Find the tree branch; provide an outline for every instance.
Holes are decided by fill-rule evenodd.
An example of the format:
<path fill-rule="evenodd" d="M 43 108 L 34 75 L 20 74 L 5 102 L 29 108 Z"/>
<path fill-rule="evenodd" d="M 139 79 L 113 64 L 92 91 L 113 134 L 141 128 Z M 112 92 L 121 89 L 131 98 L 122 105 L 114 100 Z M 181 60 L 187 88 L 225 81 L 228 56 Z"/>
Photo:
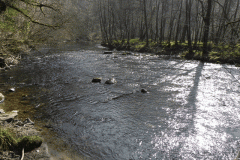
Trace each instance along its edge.
<path fill-rule="evenodd" d="M 25 0 L 19 0 L 27 4 L 38 7 L 41 9 L 42 9 L 42 7 L 48 8 L 60 13 L 61 12 L 57 9 L 49 5 L 44 4 L 36 2 L 30 3 L 29 1 Z"/>
<path fill-rule="evenodd" d="M 239 23 L 240 21 L 240 20 L 235 21 L 229 22 L 225 25 L 231 25 L 232 24 Z"/>
<path fill-rule="evenodd" d="M 42 23 L 35 20 L 31 17 L 25 13 L 20 9 L 14 6 L 9 4 L 8 7 L 9 7 L 17 11 L 27 18 L 33 23 L 44 26 L 52 28 L 57 28 L 60 26 L 58 25 L 53 26 L 55 25 L 53 25 Z"/>

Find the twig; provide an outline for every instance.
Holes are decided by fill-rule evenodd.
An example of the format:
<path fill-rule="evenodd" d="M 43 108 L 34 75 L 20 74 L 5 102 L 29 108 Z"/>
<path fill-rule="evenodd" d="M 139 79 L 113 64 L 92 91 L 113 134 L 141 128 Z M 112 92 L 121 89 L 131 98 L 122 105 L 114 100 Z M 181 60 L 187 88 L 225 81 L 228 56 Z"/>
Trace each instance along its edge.
<path fill-rule="evenodd" d="M 21 160 L 25 159 L 24 158 L 24 147 L 22 150 L 22 155 Z"/>

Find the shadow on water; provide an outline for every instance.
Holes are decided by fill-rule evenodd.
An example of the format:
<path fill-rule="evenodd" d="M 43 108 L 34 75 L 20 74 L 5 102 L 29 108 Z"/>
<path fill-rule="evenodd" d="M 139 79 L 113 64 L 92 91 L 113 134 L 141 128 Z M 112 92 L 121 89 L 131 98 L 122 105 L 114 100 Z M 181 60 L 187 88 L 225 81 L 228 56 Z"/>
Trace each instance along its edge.
<path fill-rule="evenodd" d="M 193 61 L 185 61 L 177 59 L 166 60 L 155 56 L 123 56 L 117 52 L 107 56 L 103 54 L 102 48 L 96 50 L 96 46 L 87 46 L 82 47 L 82 43 L 74 45 L 62 46 L 63 49 L 51 50 L 51 48 L 45 48 L 42 52 L 24 60 L 16 72 L 12 71 L 4 75 L 6 80 L 9 75 L 16 78 L 11 79 L 10 84 L 25 82 L 22 87 L 31 86 L 37 92 L 34 101 L 39 98 L 38 103 L 45 103 L 45 105 L 34 104 L 33 106 L 37 112 L 34 116 L 36 120 L 43 121 L 46 131 L 49 129 L 56 133 L 55 135 L 48 135 L 47 139 L 54 141 L 56 147 L 61 144 L 57 142 L 59 138 L 68 144 L 67 147 L 62 147 L 66 152 L 71 145 L 74 151 L 92 159 L 167 159 L 203 159 L 205 156 L 202 150 L 207 150 L 213 155 L 213 159 L 217 157 L 216 152 L 207 149 L 203 147 L 199 149 L 199 146 L 195 140 L 198 136 L 203 139 L 205 132 L 199 132 L 199 123 L 198 119 L 215 118 L 219 121 L 226 117 L 213 117 L 214 112 L 208 113 L 209 109 L 208 104 L 199 103 L 204 100 L 198 94 L 206 94 L 202 97 L 210 95 L 210 99 L 215 96 L 212 92 L 219 91 L 217 87 L 209 91 L 203 87 L 212 85 L 219 77 L 223 77 L 223 81 L 227 84 L 228 82 L 222 73 L 204 80 L 202 78 L 216 72 L 209 64 Z M 113 77 L 117 79 L 117 84 L 109 85 L 102 83 L 93 84 L 91 81 L 94 76 L 102 76 L 104 82 L 108 78 Z M 213 134 L 207 137 L 218 139 L 213 142 L 214 150 L 219 138 Z M 140 92 L 142 87 L 146 88 L 150 92 L 145 94 Z M 236 98 L 237 94 L 233 97 L 226 95 L 227 99 Z M 201 122 L 202 129 L 206 129 L 205 123 Z M 215 112 L 215 106 L 216 101 L 213 101 L 214 105 L 211 106 Z M 18 95 L 21 100 L 22 93 Z M 210 131 L 216 129 L 212 127 Z M 223 84 L 220 80 L 219 83 Z"/>
<path fill-rule="evenodd" d="M 189 111 L 194 114 L 196 111 L 196 103 L 197 99 L 196 96 L 197 98 L 198 86 L 200 81 L 200 77 L 202 76 L 201 72 L 202 72 L 204 65 L 204 63 L 202 62 L 200 62 L 196 69 L 196 72 L 194 80 L 193 87 L 192 87 L 187 99 L 187 102 L 186 107 L 192 108 Z"/>

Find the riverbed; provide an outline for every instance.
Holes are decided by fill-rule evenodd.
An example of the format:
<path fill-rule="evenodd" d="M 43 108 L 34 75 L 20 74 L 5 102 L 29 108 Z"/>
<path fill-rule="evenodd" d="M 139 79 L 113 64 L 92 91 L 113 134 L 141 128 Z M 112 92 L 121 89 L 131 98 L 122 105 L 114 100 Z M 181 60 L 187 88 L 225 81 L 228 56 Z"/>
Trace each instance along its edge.
<path fill-rule="evenodd" d="M 240 148 L 240 72 L 239 68 L 231 65 L 204 63 L 199 61 L 183 60 L 177 57 L 163 56 L 145 53 L 133 53 L 129 55 L 123 55 L 121 51 L 116 51 L 112 54 L 102 54 L 107 49 L 97 44 L 79 44 L 69 45 L 65 44 L 58 48 L 46 47 L 23 58 L 20 64 L 14 67 L 9 71 L 0 71 L 2 88 L 15 87 L 17 95 L 18 99 L 23 99 L 25 94 L 29 94 L 27 104 L 20 100 L 22 106 L 13 105 L 5 109 L 19 109 L 20 118 L 30 117 L 41 127 L 44 132 L 51 132 L 46 137 L 56 150 L 65 151 L 72 155 L 72 159 L 79 159 L 80 155 L 86 159 L 123 160 L 152 159 L 233 159 L 237 154 Z M 103 83 L 109 78 L 115 78 L 118 83 L 110 85 Z M 93 77 L 102 77 L 102 83 L 91 83 Z M 140 92 L 142 88 L 147 89 L 147 93 Z"/>

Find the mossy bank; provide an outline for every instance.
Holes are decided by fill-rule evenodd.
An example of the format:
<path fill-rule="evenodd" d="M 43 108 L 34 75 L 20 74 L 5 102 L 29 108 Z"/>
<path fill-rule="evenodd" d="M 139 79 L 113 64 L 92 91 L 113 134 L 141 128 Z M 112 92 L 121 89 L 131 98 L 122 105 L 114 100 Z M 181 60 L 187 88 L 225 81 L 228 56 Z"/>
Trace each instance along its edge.
<path fill-rule="evenodd" d="M 42 158 L 47 160 L 51 158 L 48 152 L 48 148 L 46 144 L 42 142 L 44 141 L 42 140 L 44 139 L 39 136 L 40 134 L 38 130 L 34 125 L 34 121 L 33 123 L 29 118 L 24 121 L 19 120 L 18 117 L 17 111 L 13 111 L 5 113 L 1 108 L 0 119 L 0 159 L 7 159 L 11 160 L 20 159 L 20 157 L 24 157 L 25 160 L 36 159 L 42 159 Z"/>
<path fill-rule="evenodd" d="M 218 63 L 224 63 L 233 64 L 237 66 L 240 66 L 240 43 L 234 44 L 222 44 L 224 43 L 215 44 L 212 42 L 208 42 L 208 48 L 207 46 L 208 55 L 206 56 L 202 56 L 203 54 L 203 43 L 201 42 L 193 42 L 191 46 L 192 48 L 192 53 L 190 53 L 194 56 L 189 57 L 189 45 L 187 41 L 183 42 L 175 42 L 171 41 L 157 42 L 150 39 L 149 38 L 148 45 L 147 45 L 146 41 L 142 41 L 139 39 L 130 39 L 128 42 L 125 38 L 124 40 L 113 40 L 111 43 L 103 42 L 102 45 L 107 47 L 110 49 L 124 50 L 128 51 L 145 52 L 153 53 L 162 55 L 166 55 L 179 54 L 182 58 L 189 59 L 199 60 L 207 62 Z"/>

